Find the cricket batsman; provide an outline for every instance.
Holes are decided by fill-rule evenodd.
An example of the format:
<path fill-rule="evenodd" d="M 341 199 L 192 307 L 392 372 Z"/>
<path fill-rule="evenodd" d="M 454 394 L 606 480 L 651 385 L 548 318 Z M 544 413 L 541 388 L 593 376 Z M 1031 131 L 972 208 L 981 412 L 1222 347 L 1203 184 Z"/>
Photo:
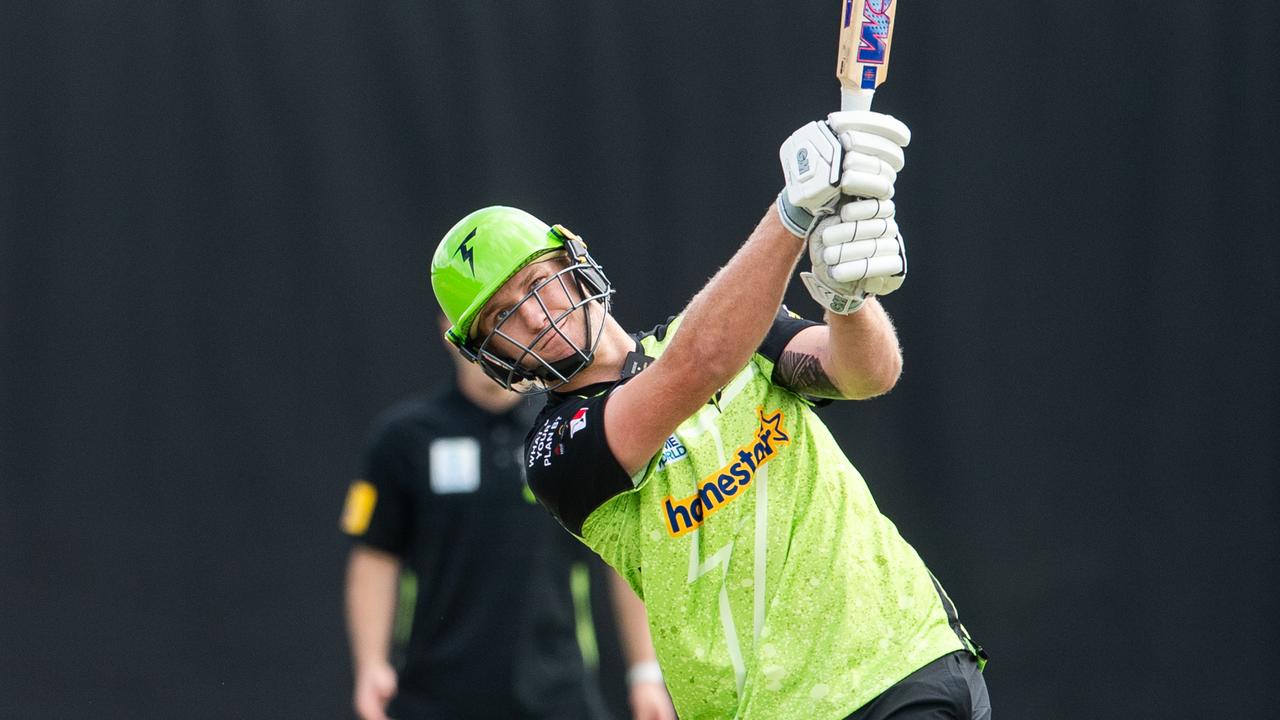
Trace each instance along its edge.
<path fill-rule="evenodd" d="M 786 187 L 749 237 L 682 312 L 649 332 L 627 333 L 609 313 L 613 286 L 579 237 L 512 207 L 487 207 L 464 217 L 444 236 L 433 257 L 430 279 L 450 324 L 446 339 L 505 388 L 546 393 L 547 402 L 526 441 L 526 479 L 540 502 L 571 532 L 620 572 L 646 606 L 661 672 L 681 719 L 884 720 L 990 717 L 982 649 L 971 640 L 939 582 L 875 504 L 866 484 L 812 408 L 831 400 L 872 398 L 895 386 L 902 362 L 894 327 L 877 298 L 898 289 L 906 274 L 905 252 L 892 199 L 910 132 L 898 119 L 871 111 L 849 111 L 803 126 L 781 146 Z M 810 265 L 800 278 L 824 312 L 822 323 L 799 319 L 780 304 L 801 255 Z"/>

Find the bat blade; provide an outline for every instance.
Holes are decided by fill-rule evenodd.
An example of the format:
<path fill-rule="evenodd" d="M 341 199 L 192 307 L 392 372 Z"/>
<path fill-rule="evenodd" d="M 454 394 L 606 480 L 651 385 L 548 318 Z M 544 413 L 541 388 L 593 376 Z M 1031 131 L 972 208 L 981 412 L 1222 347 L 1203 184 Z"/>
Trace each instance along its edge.
<path fill-rule="evenodd" d="M 836 75 L 841 85 L 842 99 L 842 110 L 869 110 L 873 93 L 887 76 L 896 4 L 896 0 L 841 0 L 840 31 Z"/>

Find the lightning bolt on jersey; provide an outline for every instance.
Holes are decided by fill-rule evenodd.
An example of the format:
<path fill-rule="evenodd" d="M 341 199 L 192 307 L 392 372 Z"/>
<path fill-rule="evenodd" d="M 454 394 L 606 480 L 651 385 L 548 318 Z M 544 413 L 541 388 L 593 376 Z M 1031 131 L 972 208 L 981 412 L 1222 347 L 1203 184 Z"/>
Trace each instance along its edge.
<path fill-rule="evenodd" d="M 912 672 L 944 654 L 965 648 L 947 599 L 913 548 L 878 510 L 865 483 L 805 398 L 773 382 L 773 368 L 787 341 L 810 323 L 782 312 L 752 360 L 696 414 L 682 422 L 645 468 L 628 478 L 609 450 L 604 433 L 603 412 L 614 384 L 584 388 L 579 395 L 553 395 L 528 438 L 526 458 L 530 487 L 561 522 L 622 574 L 646 603 L 654 644 L 680 718 L 842 719 Z M 679 328 L 679 320 L 636 339 L 646 355 L 658 358 Z"/>

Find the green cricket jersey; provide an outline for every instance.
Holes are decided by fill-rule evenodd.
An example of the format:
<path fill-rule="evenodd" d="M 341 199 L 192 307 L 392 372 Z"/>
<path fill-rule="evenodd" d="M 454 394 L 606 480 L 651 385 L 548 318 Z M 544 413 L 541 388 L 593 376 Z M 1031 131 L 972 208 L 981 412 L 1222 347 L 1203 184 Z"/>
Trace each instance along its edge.
<path fill-rule="evenodd" d="M 753 359 L 702 409 L 682 423 L 645 468 L 628 478 L 609 451 L 603 430 L 603 409 L 614 383 L 582 389 L 578 395 L 554 395 L 529 436 L 526 459 L 530 487 L 559 520 L 623 575 L 646 604 L 654 643 L 667 685 L 682 720 L 707 718 L 842 719 L 918 668 L 943 655 L 964 648 L 940 590 L 916 552 L 878 510 L 865 483 L 805 399 L 772 381 L 774 364 L 789 338 L 811 324 L 782 313 Z M 659 357 L 678 328 L 679 320 L 637 339 L 646 356 Z"/>

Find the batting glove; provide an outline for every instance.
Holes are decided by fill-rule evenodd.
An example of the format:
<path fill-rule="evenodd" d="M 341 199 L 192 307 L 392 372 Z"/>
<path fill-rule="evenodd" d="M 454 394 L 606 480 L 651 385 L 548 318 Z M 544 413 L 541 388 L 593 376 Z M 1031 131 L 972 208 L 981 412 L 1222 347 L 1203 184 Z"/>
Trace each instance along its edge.
<path fill-rule="evenodd" d="M 910 142 L 910 131 L 903 123 L 888 115 L 866 111 L 830 113 L 826 121 L 811 122 L 797 130 L 781 146 L 779 154 L 787 184 L 776 203 L 783 225 L 799 237 L 805 237 L 814 220 L 836 204 L 842 196 L 888 200 L 893 196 L 893 184 L 905 161 L 902 148 Z"/>
<path fill-rule="evenodd" d="M 813 272 L 801 272 L 801 280 L 817 302 L 830 312 L 845 315 L 855 312 L 862 307 L 867 296 L 888 294 L 900 287 L 905 277 L 907 267 L 904 242 L 894 219 L 895 206 L 891 200 L 865 199 L 847 202 L 839 207 L 839 214 L 822 219 L 809 235 L 808 246 Z"/>

